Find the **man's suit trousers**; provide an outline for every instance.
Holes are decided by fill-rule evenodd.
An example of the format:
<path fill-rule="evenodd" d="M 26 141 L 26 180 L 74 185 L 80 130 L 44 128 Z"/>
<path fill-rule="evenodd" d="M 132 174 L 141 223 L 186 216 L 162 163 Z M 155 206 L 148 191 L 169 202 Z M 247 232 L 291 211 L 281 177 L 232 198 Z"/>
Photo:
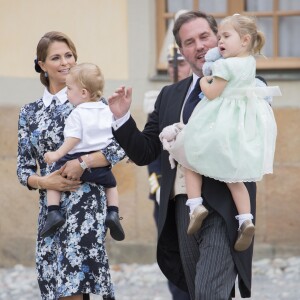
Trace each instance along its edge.
<path fill-rule="evenodd" d="M 195 235 L 187 235 L 187 230 L 189 222 L 189 209 L 185 204 L 187 199 L 186 195 L 177 195 L 175 198 L 175 215 L 179 244 L 180 254 L 188 287 L 191 299 L 196 300 L 226 300 L 231 299 L 231 294 L 237 275 L 237 271 L 234 264 L 230 249 L 228 235 L 225 223 L 221 216 L 212 210 L 203 222 L 201 228 Z"/>

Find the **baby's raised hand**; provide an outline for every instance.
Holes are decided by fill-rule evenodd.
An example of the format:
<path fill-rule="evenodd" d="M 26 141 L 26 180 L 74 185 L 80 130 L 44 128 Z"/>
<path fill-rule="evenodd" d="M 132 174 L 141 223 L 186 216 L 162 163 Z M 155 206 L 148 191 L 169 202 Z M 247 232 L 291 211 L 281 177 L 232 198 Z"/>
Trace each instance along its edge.
<path fill-rule="evenodd" d="M 54 152 L 50 151 L 48 152 L 44 155 L 44 159 L 47 164 L 51 164 L 57 161 L 59 158 L 58 154 L 54 151 L 52 151 Z"/>

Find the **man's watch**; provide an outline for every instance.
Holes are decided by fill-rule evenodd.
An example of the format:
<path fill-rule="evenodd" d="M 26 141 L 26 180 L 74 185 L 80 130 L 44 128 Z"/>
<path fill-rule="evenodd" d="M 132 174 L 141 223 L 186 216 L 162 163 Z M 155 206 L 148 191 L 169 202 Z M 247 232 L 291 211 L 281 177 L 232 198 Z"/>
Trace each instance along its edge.
<path fill-rule="evenodd" d="M 81 157 L 78 157 L 79 162 L 82 169 L 85 170 L 88 168 L 87 164 L 83 161 Z"/>

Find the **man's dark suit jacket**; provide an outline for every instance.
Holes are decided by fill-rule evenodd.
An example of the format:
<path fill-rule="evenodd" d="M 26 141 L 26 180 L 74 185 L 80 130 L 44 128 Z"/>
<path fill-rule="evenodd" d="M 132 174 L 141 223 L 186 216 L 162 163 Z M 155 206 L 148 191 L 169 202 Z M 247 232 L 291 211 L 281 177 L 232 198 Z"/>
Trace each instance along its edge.
<path fill-rule="evenodd" d="M 158 239 L 157 252 L 157 261 L 162 271 L 169 280 L 182 289 L 187 290 L 186 284 L 179 254 L 179 248 L 175 222 L 174 205 L 170 197 L 174 184 L 176 169 L 171 169 L 168 157 L 169 155 L 167 151 L 162 151 L 161 143 L 158 137 L 163 128 L 169 125 L 180 121 L 180 115 L 185 97 L 192 80 L 192 76 L 175 84 L 163 88 L 158 97 L 155 106 L 155 110 L 151 113 L 143 131 L 139 131 L 132 117 L 122 126 L 118 130 L 114 131 L 114 136 L 131 160 L 138 165 L 147 165 L 157 158 L 157 156 L 162 152 L 162 178 L 159 217 Z M 232 254 L 239 276 L 239 284 L 240 292 L 242 297 L 251 297 L 251 278 L 253 247 L 253 243 L 246 251 L 240 252 L 233 251 L 233 246 L 237 237 L 237 222 L 235 218 L 237 211 L 233 200 L 226 184 L 209 178 L 204 177 L 203 182 L 202 195 L 207 205 L 221 215 L 226 222 L 228 234 L 230 241 Z M 252 213 L 255 217 L 256 203 L 256 187 L 255 183 L 246 183 L 250 195 Z"/>

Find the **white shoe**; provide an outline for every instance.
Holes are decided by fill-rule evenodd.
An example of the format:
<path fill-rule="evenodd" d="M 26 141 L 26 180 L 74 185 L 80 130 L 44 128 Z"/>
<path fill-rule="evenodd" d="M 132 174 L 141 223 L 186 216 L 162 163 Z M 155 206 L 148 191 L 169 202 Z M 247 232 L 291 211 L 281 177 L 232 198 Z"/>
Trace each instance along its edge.
<path fill-rule="evenodd" d="M 245 220 L 242 224 L 238 231 L 238 237 L 234 246 L 234 249 L 237 251 L 243 251 L 247 249 L 251 245 L 254 235 L 255 231 L 255 227 L 251 220 Z"/>
<path fill-rule="evenodd" d="M 198 231 L 201 227 L 203 220 L 207 217 L 208 213 L 208 210 L 202 205 L 200 205 L 196 207 L 190 217 L 190 222 L 187 230 L 187 234 L 191 235 Z"/>

